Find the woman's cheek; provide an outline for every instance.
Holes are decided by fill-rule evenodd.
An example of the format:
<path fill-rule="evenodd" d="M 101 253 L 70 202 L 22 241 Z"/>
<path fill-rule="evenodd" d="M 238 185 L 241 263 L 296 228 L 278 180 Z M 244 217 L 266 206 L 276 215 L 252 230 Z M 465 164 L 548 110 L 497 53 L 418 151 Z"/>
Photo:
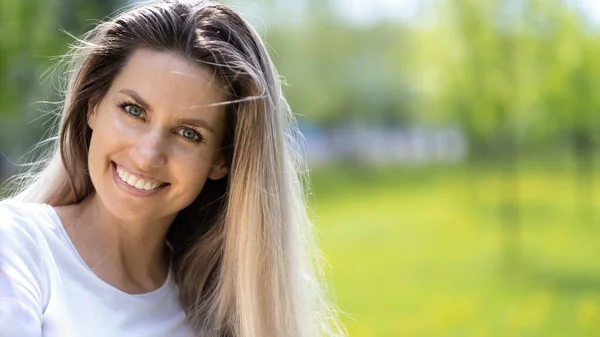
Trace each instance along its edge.
<path fill-rule="evenodd" d="M 171 161 L 176 170 L 180 171 L 185 175 L 184 179 L 192 186 L 202 186 L 206 180 L 207 176 L 212 164 L 211 157 L 204 148 L 204 151 L 200 150 L 182 149 L 180 148 L 172 152 Z"/>
<path fill-rule="evenodd" d="M 110 128 L 109 132 L 113 138 L 127 139 L 131 139 L 140 136 L 144 125 L 140 122 L 136 123 L 130 118 L 126 116 L 121 113 L 121 116 L 114 116 L 108 124 Z"/>

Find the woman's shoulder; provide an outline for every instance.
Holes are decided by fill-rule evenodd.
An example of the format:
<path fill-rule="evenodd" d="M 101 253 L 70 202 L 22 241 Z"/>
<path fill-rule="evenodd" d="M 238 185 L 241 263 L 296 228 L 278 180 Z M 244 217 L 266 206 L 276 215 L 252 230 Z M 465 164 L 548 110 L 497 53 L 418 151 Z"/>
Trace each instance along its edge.
<path fill-rule="evenodd" d="M 48 289 L 47 264 L 43 254 L 46 237 L 40 223 L 46 205 L 20 202 L 15 200 L 5 200 L 0 202 L 0 299 L 0 325 L 3 329 L 7 328 L 10 336 L 10 331 L 23 333 L 25 330 L 32 333 L 41 327 L 42 312 L 48 300 Z"/>
<path fill-rule="evenodd" d="M 50 228 L 48 225 L 51 219 L 48 216 L 48 205 L 36 203 L 29 203 L 11 199 L 0 201 L 0 241 L 7 246 L 12 246 L 9 241 L 16 240 L 20 246 L 37 246 L 39 242 L 44 236 L 44 229 Z"/>
<path fill-rule="evenodd" d="M 4 223 L 10 223 L 6 220 L 10 220 L 18 222 L 28 222 L 35 219 L 45 219 L 48 213 L 48 205 L 39 203 L 26 202 L 16 199 L 6 199 L 0 201 L 0 226 Z"/>
<path fill-rule="evenodd" d="M 0 204 L 0 283 L 4 282 L 2 277 L 17 278 L 21 280 L 26 279 L 31 284 L 43 279 L 42 275 L 47 265 L 48 239 L 52 232 L 50 224 L 51 219 L 48 215 L 48 204 L 28 203 L 15 200 L 2 200 Z M 30 276 L 23 278 L 25 274 Z"/>

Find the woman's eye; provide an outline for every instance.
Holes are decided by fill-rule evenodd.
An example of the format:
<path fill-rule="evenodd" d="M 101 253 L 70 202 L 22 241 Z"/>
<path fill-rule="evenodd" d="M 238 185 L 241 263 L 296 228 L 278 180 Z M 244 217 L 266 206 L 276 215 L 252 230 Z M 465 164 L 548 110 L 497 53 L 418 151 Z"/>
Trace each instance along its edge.
<path fill-rule="evenodd" d="M 138 117 L 142 116 L 143 114 L 143 109 L 140 107 L 136 105 L 125 105 L 124 108 L 127 113 L 133 116 Z"/>
<path fill-rule="evenodd" d="M 179 131 L 179 134 L 185 138 L 192 141 L 200 141 L 201 139 L 200 135 L 195 131 L 189 128 L 184 128 Z"/>

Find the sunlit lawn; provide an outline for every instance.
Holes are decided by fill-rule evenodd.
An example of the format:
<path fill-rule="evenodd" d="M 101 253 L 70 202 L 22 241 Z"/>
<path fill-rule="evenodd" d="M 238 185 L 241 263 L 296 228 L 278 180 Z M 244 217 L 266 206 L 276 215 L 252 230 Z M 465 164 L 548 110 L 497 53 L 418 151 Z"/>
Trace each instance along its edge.
<path fill-rule="evenodd" d="M 546 169 L 539 164 L 520 168 L 518 194 L 520 202 L 521 230 L 509 236 L 500 214 L 501 190 L 506 183 L 498 169 L 435 168 L 425 169 L 350 169 L 341 167 L 313 171 L 312 217 L 317 219 L 320 243 L 330 264 L 339 307 L 346 313 L 342 317 L 351 337 L 441 336 L 600 336 L 600 223 L 591 219 L 584 223 L 579 216 L 581 204 L 573 171 L 568 168 Z M 512 246 L 519 247 L 518 256 L 512 263 L 506 258 L 505 247 Z M 596 207 L 596 218 L 600 220 L 600 208 Z M 597 183 L 592 190 L 600 192 Z M 599 192 L 595 204 L 600 205 Z"/>

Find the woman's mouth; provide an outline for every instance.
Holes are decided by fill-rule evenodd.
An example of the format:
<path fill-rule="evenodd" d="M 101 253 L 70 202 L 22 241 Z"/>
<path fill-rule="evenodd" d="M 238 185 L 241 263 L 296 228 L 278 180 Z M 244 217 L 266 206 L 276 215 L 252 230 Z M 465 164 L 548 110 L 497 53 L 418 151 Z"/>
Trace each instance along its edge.
<path fill-rule="evenodd" d="M 126 184 L 130 187 L 134 188 L 142 192 L 147 191 L 153 191 L 165 186 L 169 184 L 162 182 L 141 177 L 140 176 L 130 172 L 125 169 L 117 164 L 112 162 L 116 175 L 120 181 Z"/>

